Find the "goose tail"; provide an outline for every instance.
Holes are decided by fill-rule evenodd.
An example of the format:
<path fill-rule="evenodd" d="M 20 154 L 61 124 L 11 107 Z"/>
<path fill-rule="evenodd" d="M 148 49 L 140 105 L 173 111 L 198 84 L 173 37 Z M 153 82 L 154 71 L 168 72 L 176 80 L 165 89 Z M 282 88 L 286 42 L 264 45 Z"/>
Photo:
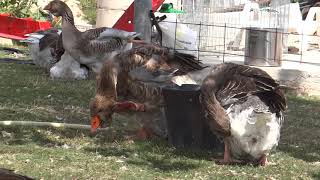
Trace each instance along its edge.
<path fill-rule="evenodd" d="M 208 66 L 204 66 L 202 62 L 195 57 L 194 55 L 183 53 L 173 50 L 171 53 L 172 56 L 171 57 L 169 61 L 169 63 L 179 64 L 179 71 L 176 72 L 176 75 L 182 75 L 192 71 L 201 70 Z"/>

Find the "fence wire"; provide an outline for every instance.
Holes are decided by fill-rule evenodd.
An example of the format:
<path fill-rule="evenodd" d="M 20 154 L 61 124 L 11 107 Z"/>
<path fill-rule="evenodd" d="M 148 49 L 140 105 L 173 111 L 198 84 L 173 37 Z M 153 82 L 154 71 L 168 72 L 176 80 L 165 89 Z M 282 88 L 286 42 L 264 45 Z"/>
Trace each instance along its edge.
<path fill-rule="evenodd" d="M 175 28 L 174 43 L 170 48 L 183 51 L 189 51 L 205 63 L 214 64 L 224 62 L 233 62 L 242 63 L 254 59 L 263 62 L 270 62 L 265 64 L 259 63 L 263 66 L 270 66 L 279 65 L 285 61 L 311 64 L 316 65 L 320 64 L 314 57 L 320 55 L 318 50 L 320 45 L 320 39 L 317 35 L 317 30 L 312 33 L 297 29 L 296 31 L 289 30 L 289 17 L 292 16 L 292 8 L 297 6 L 299 11 L 299 4 L 291 4 L 289 0 L 267 0 L 254 2 L 246 0 L 221 0 L 217 1 L 201 0 L 184 0 L 181 4 L 181 8 L 185 13 L 176 15 L 176 21 L 164 19 L 163 23 L 174 23 L 173 27 Z M 178 29 L 180 25 L 185 25 L 192 30 L 196 32 L 197 36 L 195 49 L 191 49 L 179 48 L 178 42 L 182 40 L 176 37 L 180 33 Z M 310 12 L 311 16 L 315 16 L 317 12 Z M 300 23 L 296 28 L 301 28 Z"/>
<path fill-rule="evenodd" d="M 175 35 L 173 50 L 174 49 L 180 51 L 188 51 L 192 54 L 195 54 L 199 59 L 206 63 L 211 64 L 226 62 L 236 62 L 240 63 L 245 61 L 246 58 L 252 58 L 270 62 L 283 61 L 304 63 L 315 64 L 320 66 L 320 62 L 315 59 L 309 59 L 310 56 L 320 55 L 319 49 L 320 49 L 320 35 L 310 35 L 288 32 L 284 32 L 282 29 L 274 28 L 267 29 L 250 27 L 245 28 L 227 25 L 226 23 L 222 25 L 210 24 L 206 24 L 201 22 L 197 23 L 171 22 L 165 20 L 161 22 L 176 24 L 173 26 L 176 27 L 175 31 L 177 34 L 177 27 L 182 24 L 187 26 L 191 29 L 197 30 L 197 38 L 196 43 L 197 49 L 193 50 L 188 50 L 183 48 L 179 48 L 176 44 L 178 43 Z M 258 50 L 265 51 L 264 55 L 263 52 L 260 57 L 256 56 L 252 57 L 251 54 L 257 55 L 257 53 L 251 53 L 248 51 L 255 49 L 253 45 L 259 45 L 262 49 Z M 216 33 L 209 35 L 203 32 L 210 28 L 213 31 Z M 249 37 L 255 38 L 253 42 Z M 276 56 L 280 53 L 281 57 Z M 269 56 L 265 53 L 271 53 Z M 252 36 L 252 30 L 254 34 Z M 262 43 L 260 45 L 256 43 Z M 267 66 L 268 64 L 263 65 Z"/>

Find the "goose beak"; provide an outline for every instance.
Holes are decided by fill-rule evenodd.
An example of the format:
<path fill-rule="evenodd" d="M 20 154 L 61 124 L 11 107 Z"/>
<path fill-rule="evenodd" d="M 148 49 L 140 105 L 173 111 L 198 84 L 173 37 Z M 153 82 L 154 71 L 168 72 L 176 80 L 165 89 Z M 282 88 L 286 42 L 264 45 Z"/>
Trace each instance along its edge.
<path fill-rule="evenodd" d="M 48 10 L 49 12 L 51 9 L 51 5 L 49 4 L 45 6 L 44 9 L 44 10 Z"/>
<path fill-rule="evenodd" d="M 91 132 L 92 134 L 96 134 L 97 130 L 97 129 L 101 127 L 101 120 L 97 114 L 96 116 L 92 117 L 91 122 Z"/>

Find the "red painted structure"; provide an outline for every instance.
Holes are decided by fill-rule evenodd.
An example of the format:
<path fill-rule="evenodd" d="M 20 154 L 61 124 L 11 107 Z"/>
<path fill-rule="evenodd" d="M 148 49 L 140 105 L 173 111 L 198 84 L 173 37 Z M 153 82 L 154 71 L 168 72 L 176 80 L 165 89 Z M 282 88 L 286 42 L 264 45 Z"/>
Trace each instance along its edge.
<path fill-rule="evenodd" d="M 134 1 L 115 24 L 113 27 L 114 28 L 120 29 L 132 32 L 133 30 L 134 32 Z M 152 0 L 152 10 L 155 11 L 161 6 L 164 1 L 165 0 Z"/>
<path fill-rule="evenodd" d="M 23 35 L 30 33 L 40 30 L 44 30 L 48 29 L 52 27 L 51 23 L 47 21 L 38 21 L 34 20 L 31 18 L 18 18 L 12 17 L 8 14 L 0 14 L 0 37 L 8 38 L 10 39 L 21 40 L 27 38 Z M 115 24 L 113 27 L 115 28 L 124 30 L 129 31 L 134 31 L 134 1 L 128 8 L 125 12 Z M 165 0 L 152 0 L 152 10 L 156 11 L 162 4 Z"/>
<path fill-rule="evenodd" d="M 27 38 L 23 35 L 30 33 L 40 30 L 44 30 L 48 29 L 52 27 L 51 23 L 47 21 L 38 21 L 34 20 L 31 18 L 18 18 L 12 17 L 8 14 L 0 14 L 0 37 L 8 38 L 10 39 L 21 40 Z"/>

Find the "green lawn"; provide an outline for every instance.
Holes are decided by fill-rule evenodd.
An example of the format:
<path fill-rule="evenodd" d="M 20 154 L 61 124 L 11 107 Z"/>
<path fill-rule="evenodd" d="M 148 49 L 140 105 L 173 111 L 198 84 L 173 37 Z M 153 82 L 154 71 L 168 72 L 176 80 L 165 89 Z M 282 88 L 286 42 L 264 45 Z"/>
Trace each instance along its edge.
<path fill-rule="evenodd" d="M 12 169 L 19 173 L 40 179 L 168 179 L 220 179 L 224 178 L 237 179 L 320 179 L 320 98 L 312 97 L 299 97 L 288 95 L 289 107 L 283 129 L 279 147 L 270 157 L 272 164 L 266 167 L 240 166 L 220 166 L 209 160 L 212 157 L 217 157 L 222 154 L 211 151 L 178 150 L 170 146 L 165 140 L 157 139 L 143 142 L 130 139 L 136 129 L 135 118 L 127 118 L 117 115 L 111 130 L 107 132 L 100 132 L 96 137 L 91 137 L 88 131 L 64 129 L 20 127 L 0 127 L 0 167 Z M 0 63 L 0 120 L 43 121 L 89 124 L 88 104 L 90 99 L 94 95 L 95 81 L 53 81 L 40 69 L 35 66 L 4 63 Z"/>
<path fill-rule="evenodd" d="M 15 45 L 11 46 L 8 45 L 4 46 L 0 44 L 0 56 L 2 58 L 11 58 L 23 60 L 29 60 L 32 58 L 27 54 L 28 52 L 28 47 L 26 46 L 21 45 L 23 44 L 19 45 Z M 2 48 L 11 48 L 20 50 L 27 53 L 24 54 L 17 53 L 7 52 L 1 49 Z"/>

